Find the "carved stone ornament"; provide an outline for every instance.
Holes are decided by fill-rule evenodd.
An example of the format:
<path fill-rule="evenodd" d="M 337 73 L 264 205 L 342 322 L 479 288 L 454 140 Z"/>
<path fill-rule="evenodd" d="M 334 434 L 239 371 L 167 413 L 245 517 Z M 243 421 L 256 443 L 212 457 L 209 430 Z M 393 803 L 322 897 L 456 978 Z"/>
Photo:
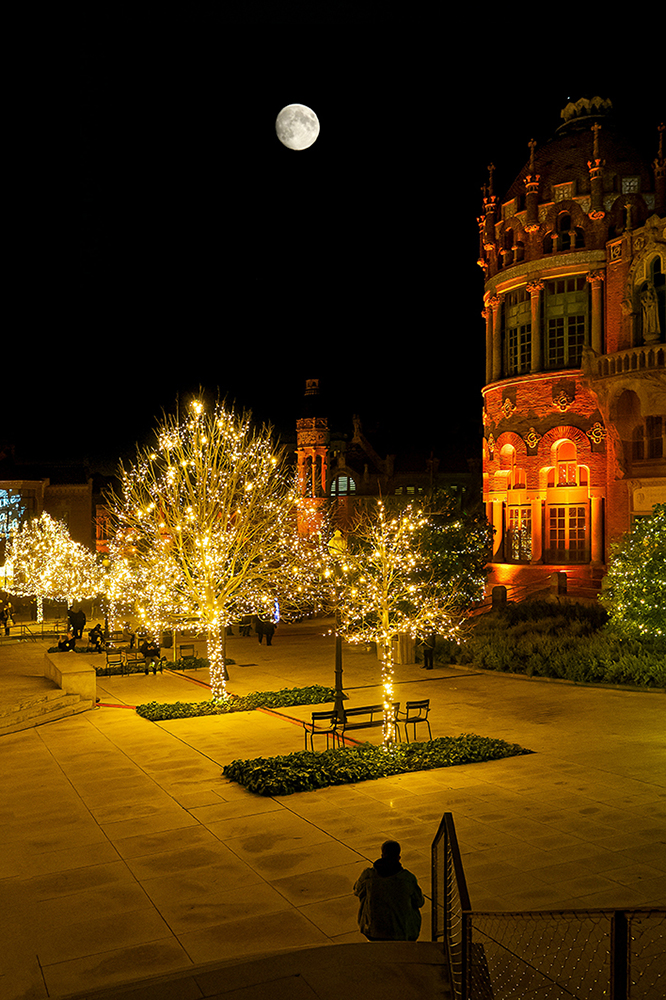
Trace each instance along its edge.
<path fill-rule="evenodd" d="M 487 438 L 488 449 L 491 456 L 495 455 L 494 454 L 495 446 L 496 442 L 492 433 Z"/>
<path fill-rule="evenodd" d="M 598 445 L 607 438 L 607 433 L 606 428 L 599 422 L 596 422 L 587 432 L 587 436 L 593 444 Z"/>
<path fill-rule="evenodd" d="M 501 407 L 501 411 L 505 418 L 508 420 L 517 408 L 515 404 L 508 397 L 504 399 Z"/>
<path fill-rule="evenodd" d="M 570 406 L 573 401 L 573 395 L 572 395 L 564 390 L 561 390 L 558 396 L 553 399 L 553 404 L 563 412 Z"/>
<path fill-rule="evenodd" d="M 529 431 L 523 438 L 527 447 L 532 450 L 536 450 L 540 441 L 542 436 L 536 432 L 535 427 L 530 427 Z"/>

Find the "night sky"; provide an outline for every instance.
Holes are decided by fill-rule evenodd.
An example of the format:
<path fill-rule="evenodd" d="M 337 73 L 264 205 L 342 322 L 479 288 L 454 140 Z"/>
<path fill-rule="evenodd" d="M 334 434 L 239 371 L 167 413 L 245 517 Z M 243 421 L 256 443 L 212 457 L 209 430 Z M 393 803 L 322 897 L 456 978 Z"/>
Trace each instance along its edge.
<path fill-rule="evenodd" d="M 12 351 L 23 363 L 5 375 L 2 438 L 16 445 L 17 457 L 116 461 L 148 437 L 162 408 L 171 409 L 202 385 L 291 435 L 307 377 L 320 377 L 332 426 L 351 433 L 354 412 L 379 451 L 434 450 L 447 464 L 478 456 L 483 368 L 482 273 L 476 264 L 481 193 L 490 160 L 496 164 L 496 190 L 505 190 L 528 158 L 528 140 L 547 141 L 568 99 L 599 93 L 620 108 L 634 108 L 634 125 L 647 122 L 652 137 L 664 112 L 656 93 L 636 104 L 640 86 L 625 82 L 621 93 L 609 72 L 570 75 L 564 83 L 523 92 L 514 78 L 480 78 L 474 47 L 464 68 L 454 72 L 427 33 L 405 59 L 397 45 L 331 25 L 315 36 L 276 25 L 271 31 L 227 30 L 146 48 L 85 46 L 61 121 L 55 101 L 44 113 L 48 171 L 41 173 L 18 269 L 22 306 Z M 278 111 L 289 103 L 305 103 L 317 113 L 322 131 L 312 148 L 295 152 L 280 145 L 273 128 Z"/>

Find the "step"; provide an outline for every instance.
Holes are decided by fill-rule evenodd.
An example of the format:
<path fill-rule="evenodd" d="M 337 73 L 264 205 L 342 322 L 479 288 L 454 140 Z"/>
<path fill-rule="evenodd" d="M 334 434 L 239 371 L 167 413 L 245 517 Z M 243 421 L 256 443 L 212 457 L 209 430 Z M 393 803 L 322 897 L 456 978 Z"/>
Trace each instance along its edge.
<path fill-rule="evenodd" d="M 5 722 L 5 717 L 14 714 L 19 711 L 38 709 L 42 707 L 47 711 L 49 707 L 49 703 L 62 697 L 63 693 L 62 689 L 55 686 L 51 689 L 41 691 L 37 694 L 30 694 L 16 695 L 14 701 L 8 704 L 0 706 L 0 725 Z"/>
<path fill-rule="evenodd" d="M 58 697 L 46 700 L 42 699 L 38 704 L 4 715 L 0 721 L 0 736 L 24 730 L 72 716 L 89 710 L 94 707 L 93 701 L 83 699 L 77 694 L 66 694 L 60 691 L 55 693 Z"/>
<path fill-rule="evenodd" d="M 228 994 L 246 997 L 250 1000 L 275 996 L 334 996 L 346 1000 L 426 1000 L 454 1000 L 442 948 L 433 942 L 419 942 L 369 942 L 349 944 L 333 944 L 248 958 L 244 961 L 213 962 L 166 975 L 68 995 L 60 1000 L 161 1000 L 165 997 L 191 997 L 222 998 Z"/>

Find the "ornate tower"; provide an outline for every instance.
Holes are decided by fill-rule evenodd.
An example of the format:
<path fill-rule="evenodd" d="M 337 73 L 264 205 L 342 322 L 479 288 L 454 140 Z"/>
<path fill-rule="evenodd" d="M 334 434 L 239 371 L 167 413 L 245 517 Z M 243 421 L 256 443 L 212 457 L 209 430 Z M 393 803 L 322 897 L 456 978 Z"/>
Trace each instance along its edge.
<path fill-rule="evenodd" d="M 652 139 L 656 160 L 638 151 L 614 122 L 611 101 L 594 98 L 569 104 L 562 112 L 563 123 L 543 148 L 531 141 L 529 160 L 502 200 L 494 195 L 491 177 L 480 222 L 480 265 L 485 273 L 486 383 L 484 390 L 484 495 L 488 516 L 495 528 L 491 583 L 536 585 L 554 571 L 563 569 L 593 590 L 605 570 L 610 542 L 629 529 L 634 518 L 649 513 L 655 503 L 666 501 L 666 325 L 664 315 L 666 260 L 663 132 Z"/>
<path fill-rule="evenodd" d="M 327 417 L 321 415 L 321 400 L 318 379 L 307 379 L 301 416 L 297 421 L 297 471 L 299 491 L 301 499 L 299 506 L 299 532 L 305 535 L 317 530 L 321 526 L 327 496 L 328 457 L 330 436 Z"/>

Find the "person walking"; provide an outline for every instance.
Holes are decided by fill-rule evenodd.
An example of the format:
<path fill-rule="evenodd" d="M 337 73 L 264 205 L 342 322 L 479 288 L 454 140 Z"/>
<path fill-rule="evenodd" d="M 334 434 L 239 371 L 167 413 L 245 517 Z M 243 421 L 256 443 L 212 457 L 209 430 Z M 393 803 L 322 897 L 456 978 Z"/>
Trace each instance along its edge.
<path fill-rule="evenodd" d="M 425 904 L 424 896 L 415 876 L 401 865 L 401 845 L 390 839 L 382 844 L 380 858 L 374 862 L 373 866 L 364 870 L 354 885 L 353 891 L 360 901 L 358 920 L 360 930 L 369 941 L 388 940 L 418 940 L 421 924 L 420 908 Z"/>

